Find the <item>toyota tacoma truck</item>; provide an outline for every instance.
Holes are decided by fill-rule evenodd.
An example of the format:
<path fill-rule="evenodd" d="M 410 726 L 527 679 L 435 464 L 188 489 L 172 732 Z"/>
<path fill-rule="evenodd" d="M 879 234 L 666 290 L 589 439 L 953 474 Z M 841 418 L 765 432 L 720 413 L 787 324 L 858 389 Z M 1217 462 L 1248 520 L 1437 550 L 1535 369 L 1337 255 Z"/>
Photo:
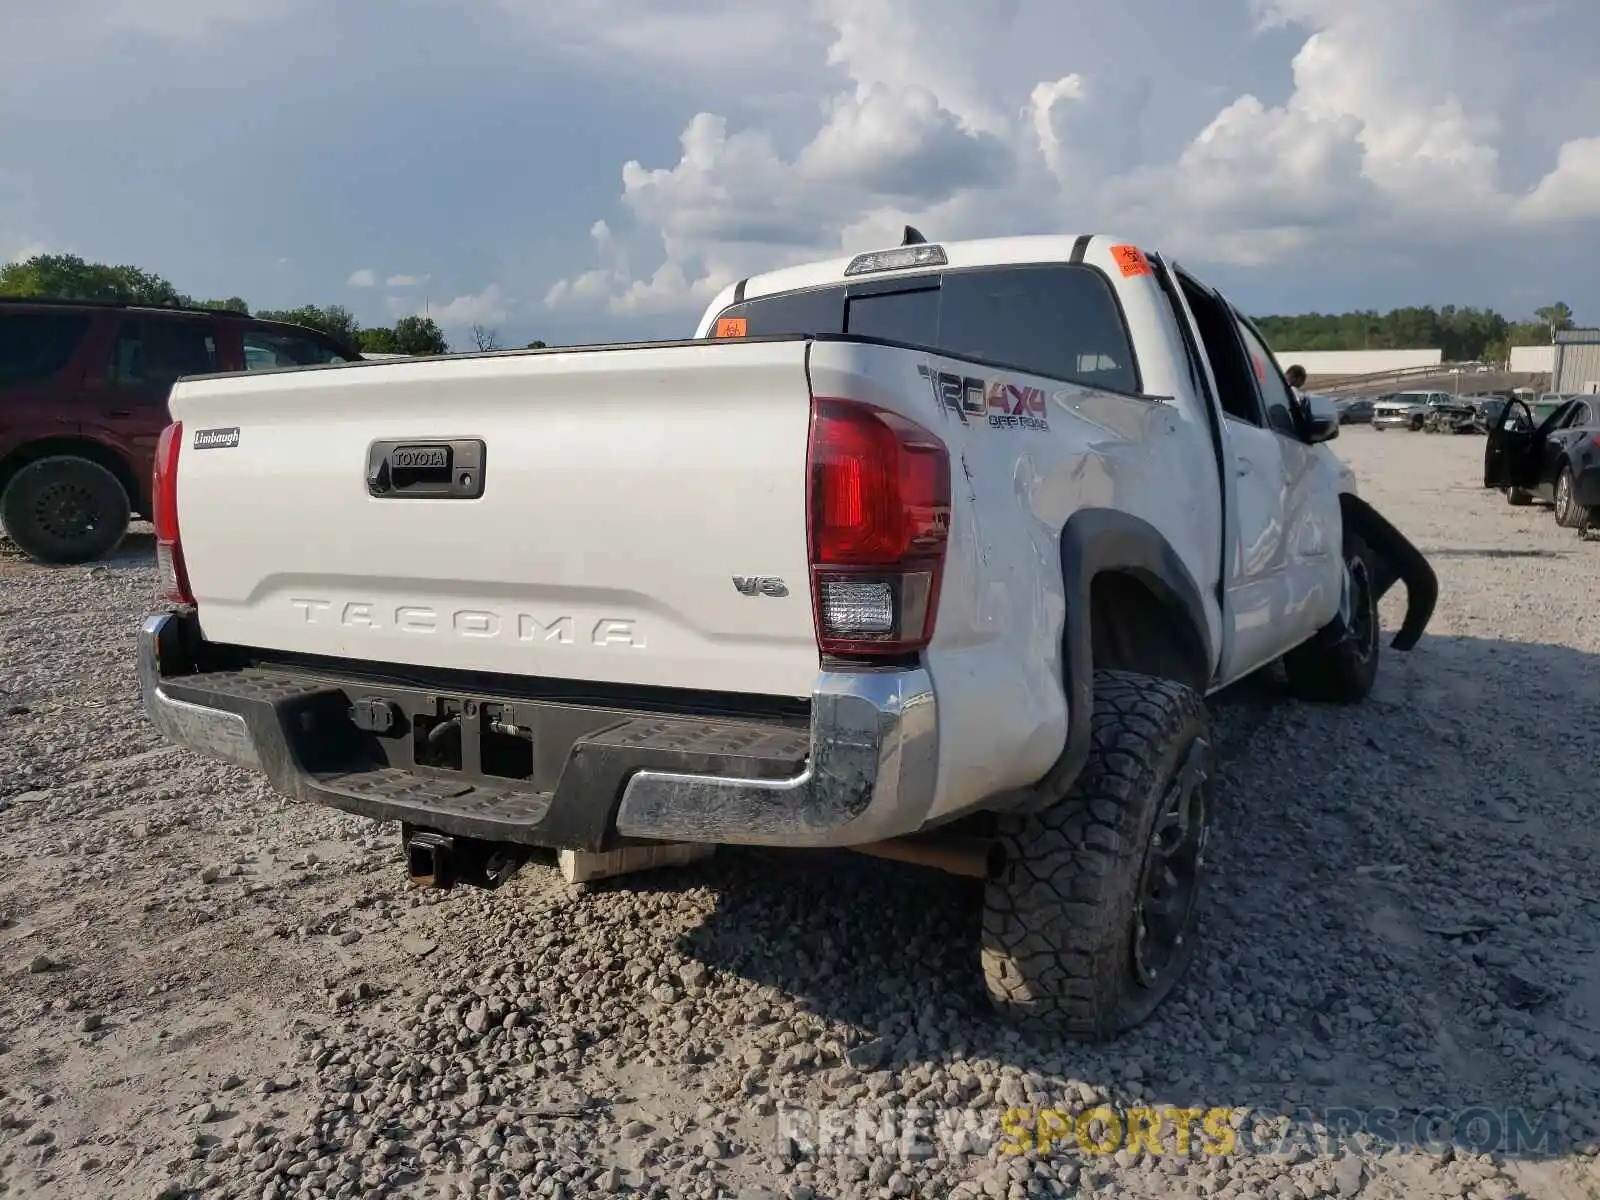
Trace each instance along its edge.
<path fill-rule="evenodd" d="M 1431 616 L 1437 585 L 1425 557 L 1369 505 L 1327 443 L 1340 429 L 1330 401 L 1294 397 L 1258 328 L 1234 304 L 1173 261 L 1112 236 L 1047 236 L 932 244 L 909 228 L 901 246 L 744 279 L 717 296 L 691 340 L 445 356 L 186 379 L 175 387 L 155 473 L 157 555 L 167 604 L 142 627 L 138 665 L 148 714 L 170 740 L 260 773 L 287 796 L 399 824 L 413 879 L 493 885 L 536 847 L 601 853 L 679 843 L 861 849 L 983 877 L 981 971 L 1001 1011 L 1085 1039 L 1108 1039 L 1152 1013 L 1191 959 L 1217 773 L 1206 696 L 1278 660 L 1295 692 L 1310 701 L 1359 702 L 1372 686 L 1379 659 L 1379 598 L 1403 580 L 1407 612 L 1391 646 L 1411 649 Z"/>

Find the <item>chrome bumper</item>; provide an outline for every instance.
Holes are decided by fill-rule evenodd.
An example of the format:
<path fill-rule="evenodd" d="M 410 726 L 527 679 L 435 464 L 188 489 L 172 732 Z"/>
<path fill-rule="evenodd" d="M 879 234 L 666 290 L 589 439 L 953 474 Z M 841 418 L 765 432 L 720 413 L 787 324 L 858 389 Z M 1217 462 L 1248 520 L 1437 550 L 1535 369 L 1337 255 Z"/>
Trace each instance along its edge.
<path fill-rule="evenodd" d="M 622 835 L 692 842 L 815 847 L 862 844 L 914 832 L 922 825 L 934 796 L 937 766 L 936 706 L 930 676 L 922 669 L 880 672 L 820 672 L 812 694 L 810 762 L 802 773 L 790 779 L 729 778 L 646 770 L 634 774 L 626 786 L 616 821 Z"/>
<path fill-rule="evenodd" d="M 176 657 L 182 652 L 178 619 L 172 613 L 149 616 L 142 625 L 138 642 L 138 673 L 145 710 L 159 731 L 171 742 L 239 766 L 259 771 L 264 769 L 254 738 L 241 714 L 202 706 L 169 696 L 162 687 L 164 657 Z"/>
<path fill-rule="evenodd" d="M 630 754 L 625 742 L 607 747 L 622 783 L 619 796 L 605 788 L 583 790 L 564 773 L 541 818 L 497 825 L 505 839 L 536 845 L 567 846 L 565 830 L 606 821 L 613 805 L 617 812 L 608 834 L 650 840 L 801 847 L 847 846 L 883 840 L 919 830 L 933 802 L 937 772 L 937 719 L 931 678 L 920 669 L 819 673 L 812 696 L 809 754 L 803 771 L 790 777 L 762 778 L 661 769 L 661 755 Z M 412 820 L 419 825 L 444 825 L 451 815 L 436 807 L 408 815 L 402 799 L 386 797 L 367 806 L 356 798 L 349 781 L 309 773 L 301 765 L 293 734 L 268 706 L 234 711 L 169 695 L 163 681 L 177 676 L 203 682 L 205 675 L 194 675 L 192 622 L 175 614 L 158 614 L 145 620 L 139 636 L 138 667 L 145 710 L 166 739 L 215 758 L 263 773 L 282 793 L 380 819 Z M 684 765 L 706 757 L 693 749 L 695 718 L 673 720 L 687 731 Z M 481 794 L 462 799 L 481 822 L 487 801 Z M 639 724 L 660 727 L 663 719 L 641 713 Z M 572 806 L 583 806 L 586 819 L 574 822 Z"/>

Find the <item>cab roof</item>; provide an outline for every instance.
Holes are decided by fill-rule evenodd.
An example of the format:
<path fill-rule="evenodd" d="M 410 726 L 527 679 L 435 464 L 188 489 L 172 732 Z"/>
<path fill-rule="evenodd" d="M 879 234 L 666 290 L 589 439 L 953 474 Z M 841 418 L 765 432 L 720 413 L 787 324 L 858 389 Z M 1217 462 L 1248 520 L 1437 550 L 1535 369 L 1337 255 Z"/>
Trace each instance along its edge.
<path fill-rule="evenodd" d="M 935 265 L 916 263 L 899 269 L 875 270 L 868 275 L 846 276 L 846 268 L 862 255 L 853 255 L 769 271 L 744 280 L 740 299 L 751 299 L 772 294 L 834 284 L 924 274 L 934 270 L 1081 260 L 1090 243 L 1106 235 L 1050 234 L 925 243 L 943 249 L 947 262 Z M 718 308 L 731 302 L 733 287 L 717 300 Z M 900 247 L 883 247 L 868 253 L 884 253 Z"/>

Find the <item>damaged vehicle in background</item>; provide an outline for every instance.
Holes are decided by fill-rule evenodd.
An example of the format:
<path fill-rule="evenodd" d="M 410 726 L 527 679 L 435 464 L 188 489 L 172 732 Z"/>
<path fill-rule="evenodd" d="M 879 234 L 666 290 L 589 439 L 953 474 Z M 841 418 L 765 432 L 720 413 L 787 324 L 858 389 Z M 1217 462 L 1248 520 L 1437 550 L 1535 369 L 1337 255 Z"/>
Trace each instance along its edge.
<path fill-rule="evenodd" d="M 1304 700 L 1354 704 L 1371 691 L 1380 660 L 1379 599 L 1404 579 L 1408 608 L 1392 647 L 1415 647 L 1433 611 L 1438 585 L 1424 556 L 1364 500 L 1331 446 L 1338 415 L 1324 397 L 1295 398 L 1258 328 L 1235 304 L 1173 261 L 1111 236 L 1042 236 L 931 244 L 909 228 L 901 246 L 745 278 L 716 297 L 689 341 L 470 354 L 181 381 L 155 474 L 157 550 L 167 603 L 140 631 L 138 669 L 148 715 L 170 740 L 264 774 L 284 795 L 400 824 L 407 867 L 417 883 L 497 885 L 537 848 L 626 857 L 672 844 L 848 848 L 982 879 L 981 972 L 996 1007 L 1013 1018 L 1089 1039 L 1111 1038 L 1153 1012 L 1192 958 L 1219 772 L 1206 696 L 1274 662 Z"/>
<path fill-rule="evenodd" d="M 1417 431 L 1423 429 L 1429 410 L 1429 402 L 1436 397 L 1444 397 L 1444 393 L 1403 391 L 1381 398 L 1375 403 L 1372 424 L 1375 431 L 1396 428 Z"/>
<path fill-rule="evenodd" d="M 1470 398 L 1439 393 L 1430 395 L 1427 402 L 1423 428 L 1427 433 L 1470 433 L 1476 430 L 1477 408 Z"/>

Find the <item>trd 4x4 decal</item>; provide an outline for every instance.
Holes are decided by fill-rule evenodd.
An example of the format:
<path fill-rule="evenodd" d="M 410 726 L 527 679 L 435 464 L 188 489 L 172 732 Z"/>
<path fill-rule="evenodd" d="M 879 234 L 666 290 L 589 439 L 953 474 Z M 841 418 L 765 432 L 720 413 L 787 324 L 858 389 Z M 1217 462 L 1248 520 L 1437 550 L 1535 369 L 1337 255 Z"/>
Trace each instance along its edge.
<path fill-rule="evenodd" d="M 936 372 L 925 365 L 919 365 L 918 373 L 931 384 L 936 403 L 945 411 L 953 414 L 967 425 L 975 419 L 985 421 L 992 428 L 1021 428 L 1048 432 L 1045 395 L 1041 389 L 1029 386 L 986 381 L 981 378 L 961 375 L 953 372 Z"/>

